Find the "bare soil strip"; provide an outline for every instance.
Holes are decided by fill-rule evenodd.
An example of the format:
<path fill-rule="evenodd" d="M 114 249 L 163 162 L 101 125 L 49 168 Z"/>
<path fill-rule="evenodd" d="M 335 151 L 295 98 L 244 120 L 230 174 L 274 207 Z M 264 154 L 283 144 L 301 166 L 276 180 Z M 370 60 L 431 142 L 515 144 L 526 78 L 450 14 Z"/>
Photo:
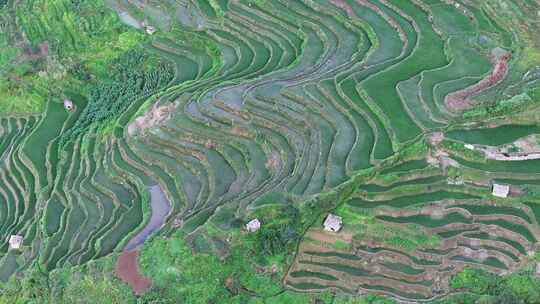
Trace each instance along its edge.
<path fill-rule="evenodd" d="M 479 82 L 469 87 L 452 93 L 445 97 L 445 105 L 450 111 L 459 112 L 471 108 L 474 104 L 469 98 L 480 93 L 498 84 L 506 77 L 508 70 L 508 63 L 511 57 L 510 53 L 507 54 L 495 60 L 494 66 L 491 74 L 486 77 Z"/>
<path fill-rule="evenodd" d="M 116 267 L 116 274 L 118 278 L 119 278 L 130 286 L 136 295 L 142 295 L 151 287 L 152 283 L 150 279 L 142 275 L 139 270 L 138 263 L 138 249 L 133 251 L 124 251 L 120 256 L 117 262 Z"/>

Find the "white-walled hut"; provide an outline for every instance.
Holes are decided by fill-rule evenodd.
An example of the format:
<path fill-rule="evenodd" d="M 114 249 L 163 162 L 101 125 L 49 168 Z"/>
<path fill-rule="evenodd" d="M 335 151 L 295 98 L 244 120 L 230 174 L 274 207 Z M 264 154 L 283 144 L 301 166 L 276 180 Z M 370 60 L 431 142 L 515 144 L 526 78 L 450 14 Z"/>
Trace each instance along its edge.
<path fill-rule="evenodd" d="M 245 226 L 246 230 L 249 232 L 255 232 L 259 230 L 261 226 L 261 225 L 260 221 L 256 218 L 248 222 Z"/>
<path fill-rule="evenodd" d="M 20 248 L 22 245 L 23 241 L 23 237 L 19 235 L 11 235 L 9 239 L 9 243 L 10 249 L 20 249 Z"/>
<path fill-rule="evenodd" d="M 341 230 L 342 226 L 342 217 L 332 214 L 328 214 L 328 215 L 325 219 L 323 224 L 324 228 L 324 230 L 332 232 L 337 232 Z"/>
<path fill-rule="evenodd" d="M 147 21 L 146 20 L 142 22 L 141 25 L 144 29 L 147 34 L 152 35 L 158 30 L 153 26 L 149 25 Z"/>
<path fill-rule="evenodd" d="M 146 33 L 150 35 L 152 35 L 158 30 L 154 27 L 149 25 L 148 24 L 145 28 Z"/>
<path fill-rule="evenodd" d="M 74 110 L 75 106 L 73 102 L 72 101 L 68 99 L 64 99 L 63 104 L 65 109 L 70 112 Z"/>
<path fill-rule="evenodd" d="M 494 183 L 492 187 L 492 195 L 496 197 L 504 198 L 508 197 L 508 195 L 510 191 L 510 187 L 509 185 L 505 185 L 499 184 Z"/>

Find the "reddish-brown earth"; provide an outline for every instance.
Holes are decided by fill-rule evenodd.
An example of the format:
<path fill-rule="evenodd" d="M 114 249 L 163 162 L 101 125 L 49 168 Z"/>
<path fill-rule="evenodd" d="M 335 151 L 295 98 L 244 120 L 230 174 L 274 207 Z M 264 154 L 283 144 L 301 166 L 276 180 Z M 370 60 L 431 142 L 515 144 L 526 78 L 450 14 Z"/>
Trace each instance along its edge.
<path fill-rule="evenodd" d="M 353 9 L 352 8 L 349 4 L 342 0 L 331 0 L 331 3 L 335 6 L 343 10 L 347 13 L 348 17 L 353 17 L 354 15 Z"/>
<path fill-rule="evenodd" d="M 136 295 L 141 295 L 145 293 L 151 286 L 152 282 L 149 278 L 145 277 L 140 273 L 138 265 L 138 250 L 131 251 L 124 251 L 118 259 L 116 266 L 116 274 L 118 278 L 119 278 L 130 286 Z"/>
<path fill-rule="evenodd" d="M 464 89 L 451 93 L 445 97 L 445 106 L 451 111 L 461 111 L 469 108 L 473 105 L 470 99 L 473 95 L 476 95 L 489 88 L 494 86 L 500 82 L 506 77 L 508 70 L 508 63 L 511 57 L 511 52 L 495 60 L 492 72 L 486 77 L 477 83 Z"/>

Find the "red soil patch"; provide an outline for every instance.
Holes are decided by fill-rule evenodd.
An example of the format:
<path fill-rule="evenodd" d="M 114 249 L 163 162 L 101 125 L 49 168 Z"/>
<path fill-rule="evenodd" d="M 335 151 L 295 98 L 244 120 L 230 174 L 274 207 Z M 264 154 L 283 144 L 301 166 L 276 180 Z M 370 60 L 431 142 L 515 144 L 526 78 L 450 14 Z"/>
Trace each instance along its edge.
<path fill-rule="evenodd" d="M 497 59 L 496 60 L 491 74 L 486 77 L 477 83 L 464 89 L 451 93 L 445 97 L 445 104 L 448 109 L 452 111 L 461 111 L 470 108 L 472 105 L 472 101 L 468 98 L 494 86 L 500 82 L 506 77 L 508 70 L 508 62 L 511 57 L 511 53 L 508 54 Z"/>
<path fill-rule="evenodd" d="M 119 278 L 130 286 L 136 295 L 142 295 L 151 287 L 152 283 L 150 279 L 144 276 L 139 272 L 138 263 L 138 250 L 134 250 L 132 251 L 124 251 L 118 259 L 116 266 L 116 274 L 118 278 Z"/>
<path fill-rule="evenodd" d="M 352 8 L 349 4 L 342 0 L 331 0 L 330 2 L 335 6 L 343 10 L 347 13 L 348 17 L 352 17 L 355 15 Z"/>
<path fill-rule="evenodd" d="M 175 103 L 172 103 L 165 105 L 160 106 L 160 100 L 158 99 L 154 104 L 151 109 L 144 114 L 144 115 L 137 118 L 132 122 L 128 126 L 128 135 L 133 136 L 145 130 L 163 123 L 170 118 L 175 109 L 176 105 Z"/>

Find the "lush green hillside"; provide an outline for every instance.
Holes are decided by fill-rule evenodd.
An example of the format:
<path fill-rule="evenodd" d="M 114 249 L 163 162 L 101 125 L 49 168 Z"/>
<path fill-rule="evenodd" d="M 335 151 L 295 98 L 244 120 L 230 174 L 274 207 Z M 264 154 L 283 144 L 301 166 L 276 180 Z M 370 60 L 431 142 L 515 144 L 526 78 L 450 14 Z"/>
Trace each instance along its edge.
<path fill-rule="evenodd" d="M 535 159 L 540 149 L 540 4 L 536 1 L 410 0 L 175 0 L 0 0 L 0 240 L 0 303 L 328 303 L 452 302 L 539 303 L 537 266 L 540 270 L 540 159 Z M 322 230 L 323 220 L 329 212 L 343 217 L 344 228 L 336 234 Z M 510 185 L 510 196 L 502 198 L 491 195 L 493 183 Z M 256 217 L 262 224 L 259 231 L 248 234 L 244 225 Z M 12 234 L 24 237 L 21 249 L 9 248 Z M 73 109 L 64 109 L 66 100 L 73 102 Z"/>

